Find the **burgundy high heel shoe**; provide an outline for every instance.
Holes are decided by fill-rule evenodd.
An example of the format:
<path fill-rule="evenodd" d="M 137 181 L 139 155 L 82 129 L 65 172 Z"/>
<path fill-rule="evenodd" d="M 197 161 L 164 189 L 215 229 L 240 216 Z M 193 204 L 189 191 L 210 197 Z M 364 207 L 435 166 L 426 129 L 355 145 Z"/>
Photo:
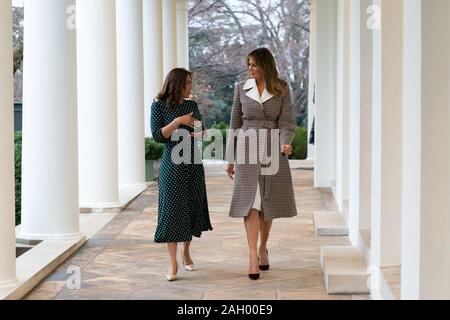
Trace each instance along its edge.
<path fill-rule="evenodd" d="M 259 273 L 257 274 L 248 274 L 249 278 L 252 280 L 258 280 L 260 278 L 260 274 Z"/>
<path fill-rule="evenodd" d="M 260 277 L 260 273 L 256 273 L 258 274 L 248 274 L 248 277 L 252 280 L 258 280 Z M 258 260 L 259 262 L 259 258 L 258 256 Z"/>
<path fill-rule="evenodd" d="M 266 265 L 259 265 L 259 269 L 262 271 L 268 271 L 270 267 L 270 265 L 268 264 Z M 266 254 L 268 255 L 268 250 L 266 250 Z"/>

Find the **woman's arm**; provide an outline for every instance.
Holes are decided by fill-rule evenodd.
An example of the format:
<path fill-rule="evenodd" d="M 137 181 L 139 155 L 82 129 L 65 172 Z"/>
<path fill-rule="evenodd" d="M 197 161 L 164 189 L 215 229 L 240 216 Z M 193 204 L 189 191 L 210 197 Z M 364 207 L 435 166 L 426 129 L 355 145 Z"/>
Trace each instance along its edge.
<path fill-rule="evenodd" d="M 242 115 L 242 105 L 240 97 L 240 89 L 238 84 L 235 89 L 234 100 L 232 109 L 231 113 L 230 128 L 232 130 L 228 131 L 226 150 L 226 159 L 228 163 L 226 171 L 230 179 L 234 180 L 235 171 L 234 169 L 234 165 L 236 157 L 236 145 L 237 137 L 236 132 L 241 128 L 243 124 Z"/>
<path fill-rule="evenodd" d="M 169 124 L 164 126 L 164 117 L 163 112 L 160 106 L 156 102 L 152 104 L 151 126 L 152 130 L 152 134 L 156 142 L 161 143 L 167 143 L 171 141 L 171 137 L 174 131 L 178 129 L 182 125 L 188 126 L 193 128 L 195 119 L 192 115 L 193 113 L 175 119 Z"/>
<path fill-rule="evenodd" d="M 228 161 L 229 165 L 233 165 L 235 161 L 236 146 L 236 142 L 237 138 L 236 133 L 243 125 L 242 114 L 242 105 L 240 97 L 240 92 L 239 85 L 236 85 L 233 105 L 231 113 L 230 125 L 230 129 L 235 131 L 229 131 L 228 133 L 226 149 L 226 160 Z"/>
<path fill-rule="evenodd" d="M 169 139 L 171 135 L 168 135 L 168 133 L 167 126 L 164 126 L 164 116 L 162 108 L 157 101 L 152 104 L 151 111 L 151 127 L 152 135 L 156 142 L 159 143 L 166 143 L 170 142 L 170 139 Z M 163 128 L 165 133 L 164 135 L 163 133 Z M 171 131 L 174 132 L 175 128 Z"/>
<path fill-rule="evenodd" d="M 234 96 L 234 99 L 231 114 L 230 125 L 230 129 L 236 130 L 241 128 L 243 124 L 242 115 L 242 105 L 240 97 L 239 85 L 236 85 Z"/>
<path fill-rule="evenodd" d="M 286 87 L 286 91 L 282 99 L 280 116 L 277 121 L 278 127 L 280 131 L 280 142 L 281 146 L 290 146 L 292 142 L 295 132 L 297 126 L 296 121 L 293 114 L 293 108 L 291 98 L 290 91 L 288 87 Z"/>

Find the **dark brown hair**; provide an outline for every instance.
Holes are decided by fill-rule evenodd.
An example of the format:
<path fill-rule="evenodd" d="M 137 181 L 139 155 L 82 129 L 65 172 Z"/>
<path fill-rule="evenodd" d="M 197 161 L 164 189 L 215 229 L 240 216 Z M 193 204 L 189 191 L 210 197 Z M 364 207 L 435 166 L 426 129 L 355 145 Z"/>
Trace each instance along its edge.
<path fill-rule="evenodd" d="M 175 68 L 169 72 L 165 80 L 162 91 L 157 95 L 156 99 L 160 101 L 164 101 L 168 106 L 172 107 L 178 105 L 182 99 L 187 98 L 184 95 L 184 91 L 186 87 L 188 75 L 192 80 L 192 73 L 182 68 Z"/>
<path fill-rule="evenodd" d="M 287 87 L 287 83 L 279 78 L 279 75 L 274 57 L 270 50 L 266 48 L 258 48 L 250 53 L 247 57 L 246 62 L 248 67 L 250 64 L 249 58 L 254 59 L 256 65 L 262 69 L 264 78 L 266 82 L 266 89 L 272 94 L 278 96 L 282 96 L 285 92 L 285 88 Z"/>

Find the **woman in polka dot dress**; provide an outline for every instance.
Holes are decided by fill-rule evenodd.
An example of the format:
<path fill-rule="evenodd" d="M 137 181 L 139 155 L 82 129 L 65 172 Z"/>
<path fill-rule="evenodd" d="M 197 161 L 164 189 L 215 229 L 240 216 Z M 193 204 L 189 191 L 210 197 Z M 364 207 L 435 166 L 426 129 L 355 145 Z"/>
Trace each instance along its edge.
<path fill-rule="evenodd" d="M 155 243 L 167 243 L 169 254 L 169 272 L 166 279 L 170 281 L 175 280 L 178 269 L 177 258 L 177 242 L 183 242 L 182 257 L 184 268 L 189 271 L 193 271 L 193 262 L 190 256 L 190 244 L 194 236 L 200 238 L 203 231 L 212 230 L 209 214 L 205 180 L 205 176 L 203 164 L 195 164 L 194 159 L 196 145 L 193 138 L 194 122 L 202 119 L 196 102 L 184 98 L 190 95 L 192 88 L 192 74 L 184 69 L 177 68 L 171 71 L 166 78 L 163 89 L 152 105 L 152 113 L 151 120 L 152 134 L 156 142 L 166 144 L 160 168 L 159 185 L 159 197 L 158 224 L 155 235 Z M 191 162 L 178 164 L 172 160 L 172 150 L 183 140 L 172 141 L 172 134 L 183 129 L 188 130 L 191 135 Z M 183 151 L 177 154 L 183 155 Z"/>

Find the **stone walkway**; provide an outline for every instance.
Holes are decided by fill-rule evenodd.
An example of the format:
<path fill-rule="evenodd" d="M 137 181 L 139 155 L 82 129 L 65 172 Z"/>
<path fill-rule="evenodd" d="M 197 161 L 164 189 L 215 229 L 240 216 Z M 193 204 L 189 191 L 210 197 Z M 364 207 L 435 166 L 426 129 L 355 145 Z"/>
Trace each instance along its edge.
<path fill-rule="evenodd" d="M 206 233 L 202 238 L 194 240 L 191 254 L 196 266 L 196 272 L 179 271 L 179 280 L 169 283 L 165 278 L 168 260 L 165 246 L 153 243 L 153 238 L 157 220 L 157 185 L 152 186 L 89 241 L 74 255 L 32 291 L 25 299 L 150 299 L 204 299 L 208 300 L 225 299 L 312 299 L 362 299 L 366 297 L 336 296 L 327 296 L 324 286 L 324 281 L 320 266 L 320 245 L 348 245 L 347 237 L 326 237 L 318 239 L 315 235 L 313 227 L 312 211 L 335 210 L 332 197 L 328 190 L 317 189 L 313 188 L 313 171 L 305 170 L 293 170 L 297 206 L 299 214 L 297 218 L 275 220 L 269 243 L 269 251 L 271 270 L 262 274 L 262 279 L 255 282 L 247 278 L 248 259 L 245 232 L 242 220 L 229 218 L 228 211 L 232 190 L 232 184 L 225 174 L 223 166 L 206 166 L 207 183 L 210 211 L 214 231 Z M 67 284 L 71 265 L 81 269 L 81 289 L 69 289 Z"/>

